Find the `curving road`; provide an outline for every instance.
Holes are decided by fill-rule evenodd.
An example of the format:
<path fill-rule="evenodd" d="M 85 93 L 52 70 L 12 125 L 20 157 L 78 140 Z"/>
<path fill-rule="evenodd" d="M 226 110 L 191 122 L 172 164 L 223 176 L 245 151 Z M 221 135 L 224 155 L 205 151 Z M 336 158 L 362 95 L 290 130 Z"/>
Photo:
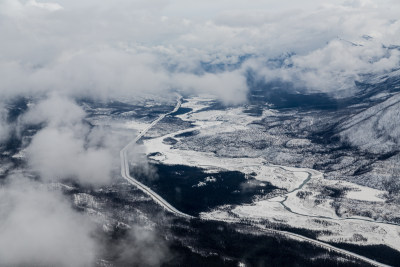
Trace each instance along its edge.
<path fill-rule="evenodd" d="M 310 215 L 296 212 L 291 210 L 291 208 L 286 205 L 285 202 L 286 202 L 288 198 L 288 194 L 301 190 L 311 179 L 312 177 L 312 173 L 307 171 L 291 171 L 294 172 L 304 172 L 308 174 L 307 178 L 303 181 L 301 185 L 294 189 L 284 194 L 284 199 L 278 202 L 284 207 L 284 209 L 291 213 L 302 216 L 313 218 L 325 219 L 341 221 L 350 220 L 359 221 L 363 221 L 367 222 L 380 224 L 391 225 L 400 226 L 400 224 L 391 222 L 379 221 L 374 220 L 372 219 L 353 217 L 339 218 L 341 217 L 335 218 L 327 216 L 315 215 Z M 278 167 L 281 169 L 286 170 L 284 167 Z"/>

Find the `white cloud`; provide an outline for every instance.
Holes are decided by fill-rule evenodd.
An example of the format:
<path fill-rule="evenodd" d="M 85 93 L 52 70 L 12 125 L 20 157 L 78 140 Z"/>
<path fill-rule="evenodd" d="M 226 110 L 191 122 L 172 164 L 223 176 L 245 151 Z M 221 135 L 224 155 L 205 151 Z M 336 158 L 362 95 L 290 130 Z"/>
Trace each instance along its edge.
<path fill-rule="evenodd" d="M 56 181 L 69 178 L 75 179 L 85 185 L 103 185 L 109 183 L 111 179 L 111 174 L 113 158 L 107 149 L 95 148 L 86 148 L 83 140 L 74 136 L 74 132 L 64 128 L 59 129 L 47 128 L 42 130 L 34 136 L 31 143 L 27 149 L 28 160 L 32 169 L 40 174 L 42 178 L 48 181 Z"/>
<path fill-rule="evenodd" d="M 217 96 L 227 104 L 238 104 L 243 102 L 246 98 L 247 88 L 246 81 L 244 75 L 237 71 L 231 72 L 225 72 L 217 74 L 212 74 L 208 73 L 203 75 L 184 74 L 180 74 L 175 76 L 175 83 L 178 87 L 184 90 L 190 90 L 198 94 L 205 93 L 213 94 Z"/>
<path fill-rule="evenodd" d="M 38 2 L 34 0 L 29 0 L 26 5 L 29 6 L 36 7 L 42 9 L 44 9 L 48 11 L 54 11 L 59 10 L 64 8 L 60 5 L 56 3 L 46 2 Z"/>
<path fill-rule="evenodd" d="M 109 147 L 99 146 L 99 134 L 91 134 L 90 129 L 83 121 L 85 113 L 79 106 L 67 98 L 56 95 L 52 96 L 31 107 L 29 111 L 23 116 L 22 121 L 36 124 L 41 123 L 45 123 L 45 127 L 33 136 L 32 140 L 26 150 L 29 165 L 34 171 L 38 172 L 45 181 L 57 181 L 69 178 L 74 179 L 85 185 L 103 185 L 109 183 L 111 179 L 111 172 L 118 158 L 116 153 Z"/>
<path fill-rule="evenodd" d="M 30 182 L 24 178 L 12 177 L 7 185 L 0 188 L 0 258 L 0 266 L 7 266 L 92 266 L 96 256 L 97 246 L 92 236 L 93 225 L 82 215 L 73 210 L 68 202 L 58 192 L 50 192 L 43 186 Z"/>
<path fill-rule="evenodd" d="M 50 127 L 72 127 L 81 124 L 85 116 L 85 112 L 77 105 L 68 98 L 62 97 L 56 94 L 54 94 L 47 98 L 36 105 L 32 106 L 28 111 L 22 118 L 23 122 L 28 123 L 37 124 L 42 123 L 46 123 Z"/>
<path fill-rule="evenodd" d="M 61 91 L 72 96 L 93 96 L 105 98 L 117 95 L 131 95 L 143 93 L 163 94 L 178 86 L 187 85 L 182 89 L 191 91 L 198 83 L 211 85 L 202 87 L 207 93 L 211 88 L 228 103 L 233 101 L 225 96 L 248 90 L 244 84 L 242 89 L 221 86 L 220 79 L 211 79 L 209 75 L 198 75 L 201 70 L 201 62 L 224 65 L 237 62 L 239 56 L 251 54 L 262 62 L 288 52 L 294 52 L 299 56 L 297 76 L 301 75 L 304 68 L 300 61 L 310 60 L 311 55 L 333 56 L 341 59 L 341 53 L 352 54 L 356 50 L 350 47 L 333 50 L 334 39 L 338 37 L 354 42 L 362 35 L 371 35 L 377 45 L 371 52 L 382 53 L 377 46 L 381 44 L 387 45 L 400 43 L 398 18 L 399 4 L 389 0 L 378 3 L 369 1 L 301 1 L 286 1 L 282 2 L 270 1 L 201 1 L 130 1 L 122 0 L 110 2 L 83 1 L 4 1 L 0 6 L 1 25 L 0 32 L 3 37 L 0 48 L 3 52 L 0 58 L 1 81 L 0 93 L 3 97 L 21 94 L 35 95 L 53 91 Z M 346 69 L 345 74 L 360 70 L 349 65 L 349 61 L 338 61 L 341 69 Z M 389 64 L 399 65 L 393 57 L 373 66 L 379 68 L 388 68 Z M 306 71 L 302 81 L 315 74 Z M 236 72 L 237 80 L 243 79 L 243 72 Z M 338 73 L 333 73 L 326 80 L 335 80 Z M 356 60 L 365 65 L 367 56 Z M 326 86 L 316 83 L 313 88 Z M 37 12 L 42 8 L 47 12 Z M 245 94 L 241 93 L 243 102 Z"/>
<path fill-rule="evenodd" d="M 382 44 L 373 40 L 366 41 L 359 38 L 356 44 L 343 40 L 336 39 L 328 43 L 325 47 L 313 51 L 305 55 L 295 55 L 286 60 L 283 67 L 276 68 L 263 66 L 261 62 L 247 65 L 254 69 L 268 81 L 279 79 L 283 81 L 290 82 L 297 88 L 307 89 L 311 91 L 331 93 L 341 96 L 348 96 L 355 92 L 355 81 L 361 80 L 360 74 L 380 74 L 391 71 L 399 67 L 400 59 L 400 51 L 393 49 L 382 48 Z"/>

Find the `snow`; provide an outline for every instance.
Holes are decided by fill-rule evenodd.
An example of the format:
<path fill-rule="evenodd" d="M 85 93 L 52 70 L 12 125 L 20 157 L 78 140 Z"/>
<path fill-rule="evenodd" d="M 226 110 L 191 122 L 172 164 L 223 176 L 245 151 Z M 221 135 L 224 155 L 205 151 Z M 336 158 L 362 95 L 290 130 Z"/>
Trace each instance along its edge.
<path fill-rule="evenodd" d="M 385 193 L 385 191 L 383 191 L 363 186 L 359 185 L 356 185 L 352 184 L 352 186 L 354 186 L 352 191 L 347 192 L 346 197 L 352 199 L 365 201 L 380 202 L 384 202 L 383 196 Z"/>
<path fill-rule="evenodd" d="M 220 206 L 213 211 L 201 214 L 201 218 L 234 222 L 251 220 L 256 226 L 265 227 L 266 221 L 282 224 L 283 223 L 295 228 L 300 228 L 318 231 L 330 231 L 330 235 L 320 234 L 317 239 L 324 241 L 337 242 L 345 242 L 359 244 L 386 244 L 400 251 L 400 226 L 376 222 L 369 218 L 350 214 L 346 217 L 339 217 L 334 207 L 334 198 L 324 195 L 324 189 L 331 187 L 344 193 L 340 196 L 344 201 L 364 201 L 370 203 L 385 203 L 384 196 L 386 192 L 348 182 L 324 179 L 324 174 L 316 170 L 275 165 L 269 164 L 263 157 L 247 158 L 218 157 L 214 153 L 189 150 L 176 149 L 171 145 L 163 143 L 163 139 L 170 137 L 180 140 L 175 135 L 196 130 L 200 132 L 199 134 L 216 135 L 222 132 L 231 132 L 248 129 L 250 123 L 263 118 L 256 118 L 244 113 L 242 108 L 232 108 L 225 110 L 202 110 L 209 105 L 210 98 L 195 97 L 187 100 L 181 107 L 192 108 L 192 111 L 178 116 L 183 120 L 192 122 L 196 127 L 190 129 L 180 130 L 157 138 L 142 140 L 147 154 L 156 153 L 151 158 L 164 164 L 173 165 L 178 164 L 202 168 L 211 175 L 222 170 L 239 171 L 256 179 L 263 182 L 268 182 L 275 186 L 285 190 L 281 195 L 268 199 L 259 199 L 248 205 L 232 206 L 228 205 Z M 291 146 L 307 146 L 310 142 L 306 139 L 292 139 L 286 145 Z M 206 179 L 194 186 L 203 186 L 207 183 L 212 182 L 212 178 Z M 266 110 L 262 116 L 270 116 L 274 112 Z M 299 197 L 298 192 L 305 193 L 305 197 Z M 140 125 L 131 124 L 139 128 Z"/>
<path fill-rule="evenodd" d="M 78 193 L 73 195 L 74 199 L 74 204 L 77 206 L 83 206 L 87 208 L 95 209 L 99 209 L 100 206 L 98 202 L 96 202 L 95 197 L 91 195 L 84 193 Z"/>
<path fill-rule="evenodd" d="M 24 159 L 26 156 L 26 151 L 25 149 L 21 149 L 20 151 L 12 156 L 12 158 L 19 159 Z"/>
<path fill-rule="evenodd" d="M 269 182 L 273 185 L 290 191 L 297 187 L 307 178 L 308 174 L 301 169 L 295 172 L 286 170 L 280 166 L 269 165 L 263 158 L 236 158 L 216 157 L 213 153 L 188 150 L 171 149 L 172 146 L 162 143 L 163 139 L 167 137 L 171 137 L 176 134 L 182 132 L 177 132 L 157 138 L 146 140 L 144 142 L 147 154 L 159 152 L 156 156 L 150 157 L 154 160 L 162 162 L 163 164 L 174 165 L 180 164 L 195 167 L 201 167 L 213 172 L 220 170 L 239 171 L 248 174 L 255 173 L 255 179 L 265 182 Z"/>
<path fill-rule="evenodd" d="M 305 169 L 292 169 L 280 166 L 276 166 L 269 164 L 262 158 L 238 158 L 218 157 L 209 152 L 201 152 L 190 150 L 171 149 L 172 145 L 164 144 L 163 140 L 168 137 L 172 137 L 179 134 L 196 130 L 210 134 L 218 134 L 222 132 L 231 132 L 239 130 L 248 129 L 248 125 L 256 119 L 248 114 L 243 113 L 243 108 L 233 108 L 226 110 L 210 110 L 202 111 L 200 110 L 208 106 L 204 104 L 207 100 L 197 97 L 190 99 L 181 105 L 184 107 L 192 108 L 192 111 L 178 116 L 183 120 L 190 121 L 194 121 L 195 128 L 186 129 L 156 138 L 144 140 L 144 144 L 147 154 L 158 152 L 156 156 L 150 157 L 153 159 L 169 165 L 181 164 L 189 166 L 206 168 L 209 172 L 215 172 L 220 170 L 239 171 L 248 174 L 256 173 L 254 178 L 261 181 L 268 182 L 277 187 L 286 189 L 290 191 L 298 187 L 308 176 Z M 269 110 L 264 111 L 265 116 L 272 114 Z"/>
<path fill-rule="evenodd" d="M 311 145 L 311 141 L 307 139 L 293 139 L 289 140 L 286 144 L 287 147 L 305 147 Z"/>
<path fill-rule="evenodd" d="M 314 218 L 306 216 L 290 213 L 277 201 L 280 199 L 275 199 L 259 201 L 250 205 L 243 205 L 233 208 L 229 212 L 223 209 L 219 209 L 206 213 L 201 214 L 202 218 L 207 219 L 214 219 L 229 222 L 238 222 L 242 219 L 251 220 L 256 226 L 265 227 L 265 219 L 273 223 L 286 224 L 294 228 L 299 228 L 308 229 L 316 231 L 330 231 L 331 233 L 326 235 L 321 233 L 318 237 L 318 240 L 330 242 L 344 242 L 367 245 L 378 244 L 384 244 L 400 251 L 400 230 L 398 226 L 378 223 L 354 219 L 346 219 L 348 220 L 338 219 Z M 366 238 L 366 241 L 358 240 L 354 240 L 354 233 Z"/>

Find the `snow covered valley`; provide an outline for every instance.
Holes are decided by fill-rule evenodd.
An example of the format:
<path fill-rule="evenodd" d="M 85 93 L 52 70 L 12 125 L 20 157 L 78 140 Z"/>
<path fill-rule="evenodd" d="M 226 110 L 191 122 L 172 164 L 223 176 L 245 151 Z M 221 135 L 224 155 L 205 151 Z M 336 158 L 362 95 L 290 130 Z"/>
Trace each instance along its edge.
<path fill-rule="evenodd" d="M 209 186 L 216 182 L 218 173 L 229 171 L 243 173 L 245 178 L 240 188 L 243 192 L 250 188 L 256 189 L 250 203 L 220 205 L 211 209 L 205 209 L 200 213 L 200 217 L 209 220 L 219 220 L 229 222 L 247 222 L 261 228 L 269 227 L 279 229 L 307 229 L 314 233 L 318 240 L 331 243 L 346 243 L 362 245 L 385 245 L 400 251 L 400 228 L 399 224 L 400 213 L 397 205 L 389 200 L 387 191 L 358 184 L 343 176 L 338 179 L 326 179 L 323 171 L 305 167 L 298 167 L 290 160 L 285 158 L 288 154 L 285 150 L 293 148 L 300 151 L 311 147 L 311 140 L 307 139 L 290 138 L 259 131 L 259 122 L 277 115 L 280 111 L 265 109 L 261 117 L 246 113 L 245 108 L 214 109 L 209 107 L 214 103 L 210 96 L 187 98 L 182 105 L 186 112 L 174 115 L 180 122 L 190 126 L 183 129 L 170 125 L 166 128 L 165 124 L 156 125 L 143 139 L 144 152 L 154 165 L 199 167 L 208 176 L 201 180 L 184 185 L 199 188 Z M 279 165 L 271 162 L 261 154 L 259 148 L 249 149 L 239 145 L 242 141 L 253 140 L 273 140 L 275 144 L 286 144 L 275 160 L 286 161 L 288 165 Z M 228 151 L 215 151 L 220 143 Z M 270 184 L 274 190 L 262 190 L 263 186 L 267 189 Z M 236 155 L 228 157 L 229 151 L 233 151 Z"/>

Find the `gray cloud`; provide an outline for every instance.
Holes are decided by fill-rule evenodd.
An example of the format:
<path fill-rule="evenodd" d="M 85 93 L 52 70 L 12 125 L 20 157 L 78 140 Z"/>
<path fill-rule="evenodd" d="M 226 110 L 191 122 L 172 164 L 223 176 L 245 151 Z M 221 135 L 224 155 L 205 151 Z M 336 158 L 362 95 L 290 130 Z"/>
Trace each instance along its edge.
<path fill-rule="evenodd" d="M 280 3 L 273 1 L 222 1 L 217 3 L 209 1 L 133 1 L 119 0 L 112 3 L 93 1 L 50 1 L 46 2 L 30 1 L 26 2 L 3 0 L 0 7 L 1 24 L 0 31 L 4 40 L 0 45 L 4 52 L 0 59 L 0 66 L 2 83 L 0 92 L 4 96 L 20 94 L 36 94 L 57 90 L 73 96 L 83 96 L 106 98 L 117 95 L 133 95 L 143 93 L 164 94 L 177 88 L 190 92 L 213 92 L 228 104 L 246 101 L 245 71 L 201 75 L 201 62 L 223 65 L 237 62 L 240 55 L 250 55 L 262 62 L 288 52 L 297 53 L 293 60 L 294 68 L 268 72 L 266 79 L 283 78 L 299 81 L 314 90 L 333 91 L 335 80 L 345 83 L 356 79 L 360 71 L 383 71 L 399 64 L 397 55 L 386 56 L 382 45 L 398 44 L 400 24 L 397 20 L 400 6 L 397 2 L 388 0 L 377 3 L 365 0 L 347 1 L 287 1 Z M 375 38 L 363 48 L 337 44 L 337 37 L 357 43 L 364 34 Z M 372 52 L 384 60 L 369 64 Z M 345 89 L 340 84 L 338 89 Z"/>
<path fill-rule="evenodd" d="M 381 43 L 374 40 L 366 40 L 362 38 L 358 38 L 355 44 L 345 40 L 337 39 L 330 41 L 327 45 L 320 49 L 315 50 L 305 55 L 294 55 L 284 61 L 283 66 L 275 67 L 266 66 L 263 62 L 256 60 L 246 63 L 246 67 L 252 68 L 268 82 L 277 79 L 294 84 L 295 87 L 306 89 L 310 91 L 323 92 L 335 94 L 339 96 L 348 96 L 355 92 L 355 81 L 362 81 L 362 75 L 366 74 L 379 75 L 394 70 L 399 67 L 400 59 L 400 51 L 383 47 Z"/>
<path fill-rule="evenodd" d="M 8 139 L 8 138 L 10 134 L 10 126 L 7 122 L 7 112 L 5 108 L 1 106 L 1 102 L 0 105 L 0 143 Z"/>
<path fill-rule="evenodd" d="M 96 257 L 97 246 L 92 236 L 93 225 L 86 217 L 73 210 L 68 202 L 58 193 L 47 190 L 45 186 L 31 182 L 24 178 L 18 177 L 11 177 L 7 185 L 0 187 L 0 200 L 1 204 L 0 215 L 0 266 L 25 266 L 29 265 L 44 266 L 92 266 Z"/>

